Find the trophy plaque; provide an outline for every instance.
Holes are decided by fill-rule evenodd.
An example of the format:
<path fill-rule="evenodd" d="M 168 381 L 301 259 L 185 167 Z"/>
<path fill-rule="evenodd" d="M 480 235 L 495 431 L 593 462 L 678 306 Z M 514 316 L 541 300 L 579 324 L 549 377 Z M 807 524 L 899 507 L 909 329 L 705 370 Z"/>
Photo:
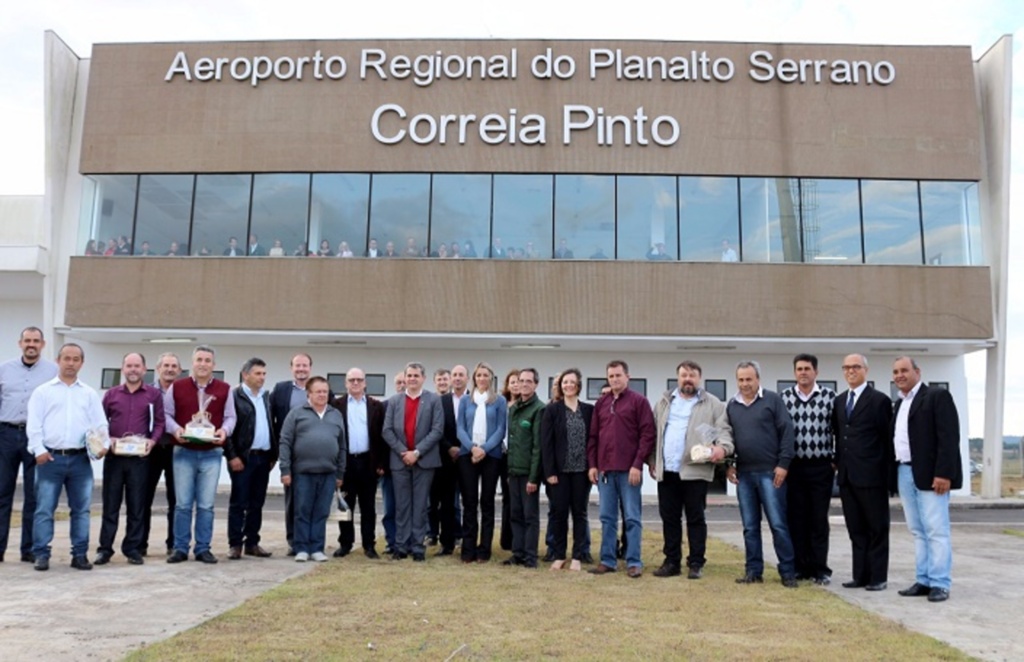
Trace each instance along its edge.
<path fill-rule="evenodd" d="M 114 454 L 120 456 L 142 457 L 148 454 L 148 438 L 140 435 L 126 435 L 114 441 L 113 450 Z"/>
<path fill-rule="evenodd" d="M 182 437 L 187 440 L 194 443 L 213 443 L 217 442 L 216 429 L 209 419 L 209 414 L 207 410 L 208 405 L 215 399 L 215 395 L 205 399 L 200 392 L 200 404 L 199 411 L 193 416 L 191 421 L 185 425 Z"/>
<path fill-rule="evenodd" d="M 718 437 L 718 431 L 714 426 L 704 423 L 697 427 L 697 432 L 700 436 L 703 442 L 696 445 L 691 448 L 690 457 L 692 463 L 706 463 L 710 462 L 712 455 L 712 447 Z"/>
<path fill-rule="evenodd" d="M 109 448 L 109 437 L 106 428 L 89 428 L 85 434 L 86 448 L 91 459 L 95 460 L 101 457 L 105 448 Z"/>

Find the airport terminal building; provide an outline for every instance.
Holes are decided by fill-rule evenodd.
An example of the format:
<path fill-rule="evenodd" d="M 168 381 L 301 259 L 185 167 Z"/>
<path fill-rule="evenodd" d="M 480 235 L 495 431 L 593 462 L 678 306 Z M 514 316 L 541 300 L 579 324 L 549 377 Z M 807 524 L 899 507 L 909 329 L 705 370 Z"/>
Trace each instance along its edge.
<path fill-rule="evenodd" d="M 795 353 L 812 352 L 821 358 L 820 381 L 842 384 L 841 356 L 864 352 L 877 387 L 889 389 L 891 359 L 905 353 L 920 363 L 925 380 L 950 388 L 960 408 L 966 461 L 967 399 L 963 355 L 988 352 L 987 438 L 1001 438 L 1007 266 L 1011 41 L 1007 36 L 976 61 L 969 47 L 636 41 L 438 40 L 296 41 L 99 44 L 82 60 L 51 32 L 46 36 L 46 194 L 28 230 L 0 240 L 6 316 L 2 323 L 9 340 L 27 324 L 41 324 L 52 341 L 74 340 L 86 346 L 85 381 L 104 388 L 116 384 L 122 353 L 175 351 L 185 359 L 198 341 L 216 346 L 218 367 L 233 382 L 242 362 L 254 354 L 268 361 L 271 381 L 289 378 L 288 358 L 303 350 L 334 383 L 353 364 L 367 371 L 377 395 L 392 395 L 390 376 L 414 358 L 433 368 L 488 360 L 500 374 L 513 367 L 537 367 L 546 398 L 548 378 L 563 367 L 579 366 L 592 395 L 610 358 L 627 359 L 634 386 L 656 401 L 685 357 L 701 363 L 709 391 L 734 395 L 737 360 L 759 359 L 765 388 L 787 387 Z"/>

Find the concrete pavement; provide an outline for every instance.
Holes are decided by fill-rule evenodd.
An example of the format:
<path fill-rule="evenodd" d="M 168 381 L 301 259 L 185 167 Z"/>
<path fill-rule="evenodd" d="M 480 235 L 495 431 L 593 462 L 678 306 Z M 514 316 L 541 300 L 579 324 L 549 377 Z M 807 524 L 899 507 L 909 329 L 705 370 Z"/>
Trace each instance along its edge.
<path fill-rule="evenodd" d="M 274 551 L 275 557 L 228 562 L 225 557 L 226 508 L 218 498 L 213 547 L 222 560 L 214 567 L 192 561 L 168 566 L 161 551 L 166 519 L 155 509 L 152 538 L 154 552 L 143 566 L 131 566 L 117 553 L 110 565 L 85 572 L 69 568 L 68 521 L 57 522 L 50 571 L 41 574 L 17 560 L 16 548 L 8 550 L 7 562 L 0 564 L 0 635 L 2 659 L 14 660 L 41 659 L 118 659 L 130 651 L 195 626 L 291 578 L 309 571 L 315 564 L 297 564 L 283 555 L 286 548 L 280 499 L 270 499 L 266 513 L 264 546 Z M 902 598 L 896 591 L 913 583 L 913 542 L 903 523 L 893 520 L 888 591 L 876 593 L 844 589 L 839 585 L 850 577 L 850 545 L 841 516 L 833 516 L 830 560 L 835 580 L 827 590 L 860 607 L 944 641 L 975 657 L 988 660 L 1024 660 L 1024 639 L 1018 634 L 1024 582 L 1024 538 L 1003 533 L 1007 529 L 1024 530 L 1024 500 L 981 501 L 957 500 L 955 510 L 986 508 L 984 521 L 954 521 L 954 582 L 949 602 L 935 605 L 922 598 Z M 712 496 L 709 505 L 710 534 L 742 549 L 742 534 L 734 499 Z M 645 499 L 644 526 L 660 530 L 656 502 Z M 763 532 L 767 567 L 775 564 L 767 526 Z M 94 555 L 99 517 L 92 518 L 90 560 Z M 644 559 L 650 568 L 660 564 L 661 558 Z M 824 590 L 803 583 L 799 591 Z M 332 546 L 331 524 L 327 543 Z"/>

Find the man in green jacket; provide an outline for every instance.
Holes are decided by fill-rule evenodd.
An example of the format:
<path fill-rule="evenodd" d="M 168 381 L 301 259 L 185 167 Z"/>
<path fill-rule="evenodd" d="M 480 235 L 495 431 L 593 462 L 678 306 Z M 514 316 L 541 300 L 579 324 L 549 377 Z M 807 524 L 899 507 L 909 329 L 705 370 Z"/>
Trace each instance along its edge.
<path fill-rule="evenodd" d="M 536 396 L 536 389 L 539 378 L 537 371 L 531 367 L 519 372 L 520 397 L 510 409 L 508 417 L 508 467 L 511 504 L 512 547 L 513 555 L 503 565 L 519 565 L 536 569 L 539 534 L 539 486 L 541 479 L 540 423 L 545 403 Z"/>

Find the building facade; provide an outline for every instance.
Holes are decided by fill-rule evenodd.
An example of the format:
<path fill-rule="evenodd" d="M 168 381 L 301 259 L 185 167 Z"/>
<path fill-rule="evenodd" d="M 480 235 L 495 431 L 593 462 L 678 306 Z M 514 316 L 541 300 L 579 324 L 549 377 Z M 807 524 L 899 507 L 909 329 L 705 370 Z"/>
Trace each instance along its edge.
<path fill-rule="evenodd" d="M 876 386 L 887 388 L 892 357 L 908 353 L 921 363 L 926 379 L 949 387 L 960 406 L 966 452 L 967 402 L 962 356 L 973 351 L 989 352 L 988 425 L 1001 425 L 1005 325 L 1010 41 L 1006 37 L 976 62 L 969 48 L 782 44 L 464 40 L 98 44 L 84 61 L 51 34 L 47 36 L 47 188 L 43 217 L 47 248 L 40 317 L 51 336 L 85 343 L 89 382 L 114 384 L 122 352 L 141 349 L 151 355 L 201 342 L 218 346 L 218 365 L 230 378 L 253 353 L 269 361 L 272 379 L 286 379 L 288 357 L 300 350 L 314 355 L 314 372 L 335 375 L 357 364 L 390 396 L 390 376 L 413 358 L 435 367 L 488 360 L 499 370 L 536 365 L 545 377 L 573 364 L 597 387 L 608 358 L 628 359 L 636 386 L 656 400 L 683 357 L 700 361 L 712 388 L 731 396 L 737 359 L 760 359 L 765 387 L 785 386 L 794 353 L 810 350 L 822 358 L 821 380 L 841 383 L 840 358 L 851 351 L 867 354 Z"/>

